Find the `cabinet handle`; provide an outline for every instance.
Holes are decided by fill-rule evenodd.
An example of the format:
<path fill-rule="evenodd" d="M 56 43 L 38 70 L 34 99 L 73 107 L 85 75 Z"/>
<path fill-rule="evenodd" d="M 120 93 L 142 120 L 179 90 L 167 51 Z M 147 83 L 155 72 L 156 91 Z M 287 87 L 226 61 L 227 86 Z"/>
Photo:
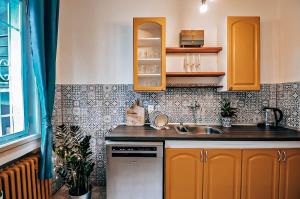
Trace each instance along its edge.
<path fill-rule="evenodd" d="M 283 160 L 281 161 L 286 162 L 287 156 L 286 157 L 286 153 L 287 152 L 283 151 Z"/>
<path fill-rule="evenodd" d="M 208 151 L 205 151 L 205 162 L 209 161 L 208 160 Z"/>
<path fill-rule="evenodd" d="M 281 160 L 281 153 L 279 149 L 278 151 L 278 162 L 282 161 Z"/>
<path fill-rule="evenodd" d="M 203 150 L 201 150 L 200 155 L 200 162 L 203 162 L 203 158 L 204 160 L 203 155 Z"/>

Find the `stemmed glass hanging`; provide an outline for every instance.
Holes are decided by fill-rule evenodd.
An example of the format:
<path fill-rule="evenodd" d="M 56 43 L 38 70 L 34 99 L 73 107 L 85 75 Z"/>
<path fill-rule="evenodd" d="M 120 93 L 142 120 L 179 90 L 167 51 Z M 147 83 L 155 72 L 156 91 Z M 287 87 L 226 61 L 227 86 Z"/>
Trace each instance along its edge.
<path fill-rule="evenodd" d="M 201 56 L 199 53 L 196 57 L 196 71 L 200 72 L 201 70 Z"/>
<path fill-rule="evenodd" d="M 187 72 L 200 72 L 201 70 L 201 55 L 199 54 L 194 54 L 190 55 L 186 54 L 184 58 L 184 71 Z"/>

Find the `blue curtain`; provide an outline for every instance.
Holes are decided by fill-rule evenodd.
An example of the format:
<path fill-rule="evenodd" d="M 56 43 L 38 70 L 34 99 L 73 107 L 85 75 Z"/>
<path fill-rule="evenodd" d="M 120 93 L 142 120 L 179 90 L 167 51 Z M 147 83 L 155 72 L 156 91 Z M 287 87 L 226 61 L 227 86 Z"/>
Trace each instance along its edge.
<path fill-rule="evenodd" d="M 53 174 L 52 155 L 53 138 L 51 121 L 54 103 L 55 91 L 56 61 L 57 40 L 58 30 L 59 6 L 59 0 L 27 0 L 28 5 L 29 22 L 31 54 L 32 64 L 36 80 L 41 108 L 42 121 L 41 122 L 41 153 L 39 173 L 40 179 L 51 179 Z"/>

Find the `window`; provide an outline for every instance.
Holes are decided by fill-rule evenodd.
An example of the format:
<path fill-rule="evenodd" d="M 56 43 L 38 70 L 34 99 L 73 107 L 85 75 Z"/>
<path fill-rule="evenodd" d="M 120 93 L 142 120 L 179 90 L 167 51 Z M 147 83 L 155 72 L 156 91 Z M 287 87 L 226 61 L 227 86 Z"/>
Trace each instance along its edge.
<path fill-rule="evenodd" d="M 25 90 L 25 76 L 22 52 L 22 15 L 23 5 L 21 0 L 0 0 L 0 121 L 0 145 L 9 141 L 26 135 L 27 133 L 26 121 Z"/>

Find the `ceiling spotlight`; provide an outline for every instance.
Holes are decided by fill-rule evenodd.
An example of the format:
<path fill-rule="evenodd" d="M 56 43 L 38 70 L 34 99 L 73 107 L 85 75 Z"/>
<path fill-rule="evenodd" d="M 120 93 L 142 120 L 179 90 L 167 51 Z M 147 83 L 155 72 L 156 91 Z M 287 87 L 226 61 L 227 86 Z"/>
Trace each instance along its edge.
<path fill-rule="evenodd" d="M 201 0 L 200 13 L 203 13 L 207 12 L 208 8 L 206 1 L 207 0 Z"/>

